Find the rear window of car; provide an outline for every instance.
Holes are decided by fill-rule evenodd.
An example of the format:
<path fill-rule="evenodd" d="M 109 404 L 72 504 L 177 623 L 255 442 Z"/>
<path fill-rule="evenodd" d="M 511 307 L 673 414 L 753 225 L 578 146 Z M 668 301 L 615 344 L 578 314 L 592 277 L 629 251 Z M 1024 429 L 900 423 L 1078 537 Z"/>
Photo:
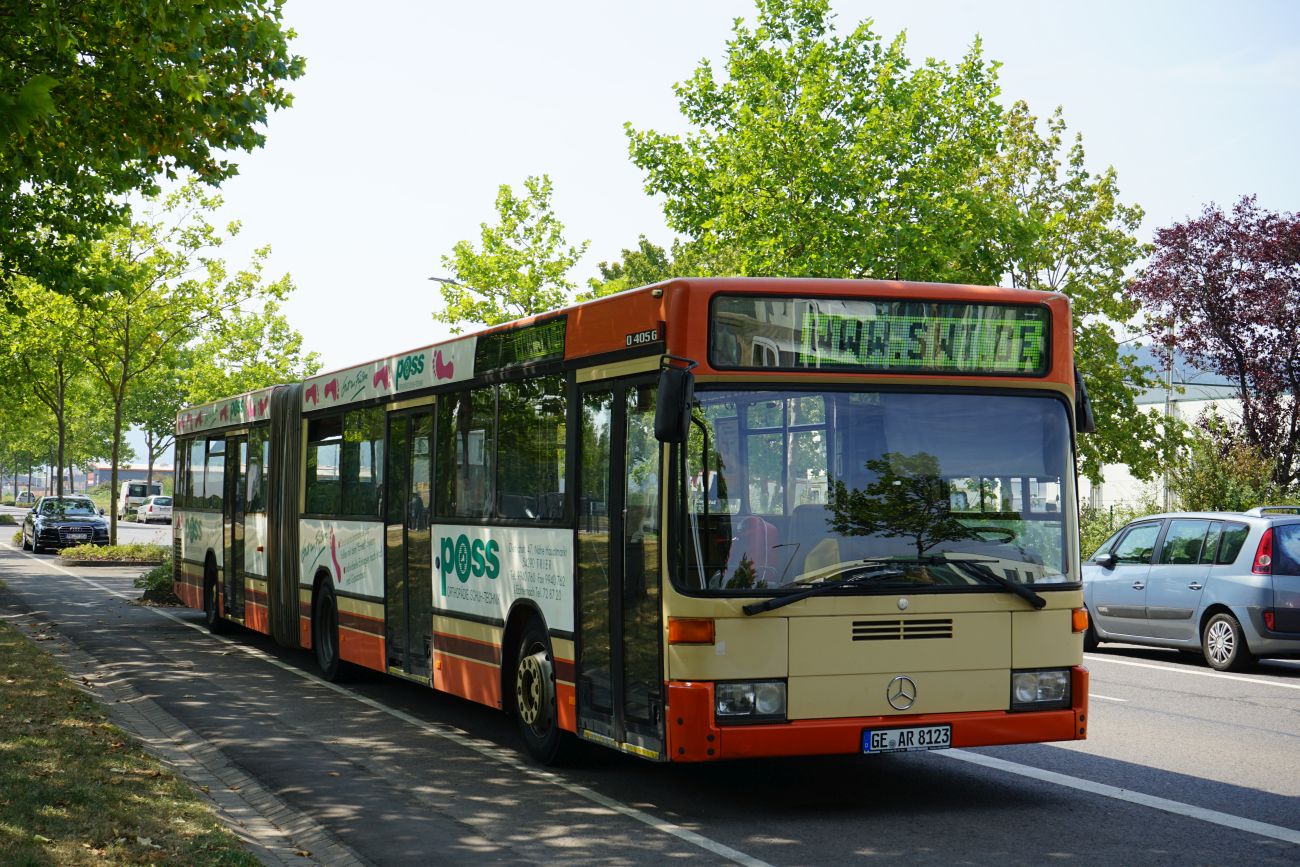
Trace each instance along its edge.
<path fill-rule="evenodd" d="M 1228 522 L 1224 524 L 1220 540 L 1218 555 L 1215 560 L 1215 564 L 1224 565 L 1231 564 L 1235 562 L 1249 534 L 1249 525 L 1232 522 Z"/>
<path fill-rule="evenodd" d="M 1300 575 L 1300 524 L 1286 524 L 1274 526 L 1273 549 L 1273 573 L 1285 575 Z"/>
<path fill-rule="evenodd" d="M 167 496 L 157 496 L 153 498 L 154 504 L 161 506 L 172 506 L 172 498 Z"/>

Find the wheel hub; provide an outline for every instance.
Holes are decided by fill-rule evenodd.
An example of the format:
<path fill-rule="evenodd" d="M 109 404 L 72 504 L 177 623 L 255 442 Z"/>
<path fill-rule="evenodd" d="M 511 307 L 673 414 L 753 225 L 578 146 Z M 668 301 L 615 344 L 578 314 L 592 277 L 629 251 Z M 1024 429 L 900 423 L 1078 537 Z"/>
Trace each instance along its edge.
<path fill-rule="evenodd" d="M 1210 628 L 1208 635 L 1208 646 L 1210 655 L 1217 661 L 1221 663 L 1226 661 L 1232 655 L 1234 643 L 1232 631 L 1225 622 L 1220 621 L 1213 624 Z"/>
<path fill-rule="evenodd" d="M 550 724 L 550 710 L 553 704 L 552 669 L 550 661 L 544 650 L 522 657 L 518 665 L 516 681 L 516 703 L 521 720 L 535 730 L 546 730 Z"/>

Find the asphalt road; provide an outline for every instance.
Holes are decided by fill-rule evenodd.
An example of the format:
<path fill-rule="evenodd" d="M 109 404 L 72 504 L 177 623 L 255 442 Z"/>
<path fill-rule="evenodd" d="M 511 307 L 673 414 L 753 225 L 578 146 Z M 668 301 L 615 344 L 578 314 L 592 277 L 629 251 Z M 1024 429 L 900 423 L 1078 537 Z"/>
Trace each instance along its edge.
<path fill-rule="evenodd" d="M 498 712 L 397 680 L 363 674 L 341 688 L 319 682 L 306 652 L 286 651 L 252 632 L 213 637 L 201 628 L 199 612 L 136 606 L 128 570 L 60 569 L 51 556 L 38 557 L 0 546 L 0 617 L 56 634 L 98 661 L 91 678 L 123 682 L 252 777 L 285 807 L 281 828 L 304 818 L 341 846 L 326 862 L 353 856 L 362 863 L 689 863 L 806 864 L 861 862 L 969 864 L 1300 864 L 1300 662 L 1269 662 L 1247 675 L 1221 675 L 1180 654 L 1108 647 L 1086 659 L 1092 673 L 1090 740 L 1078 743 L 864 757 L 773 760 L 690 766 L 660 766 L 600 751 L 579 767 L 549 773 L 523 758 L 512 724 Z"/>

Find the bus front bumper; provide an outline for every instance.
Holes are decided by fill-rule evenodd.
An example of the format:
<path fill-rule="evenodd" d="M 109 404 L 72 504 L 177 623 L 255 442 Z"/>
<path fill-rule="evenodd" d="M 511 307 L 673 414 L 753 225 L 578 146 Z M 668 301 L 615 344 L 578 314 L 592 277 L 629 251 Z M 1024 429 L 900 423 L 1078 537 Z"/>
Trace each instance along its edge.
<path fill-rule="evenodd" d="M 763 757 L 862 753 L 863 731 L 871 729 L 951 724 L 952 747 L 976 747 L 1080 739 L 1086 738 L 1088 670 L 1078 665 L 1071 672 L 1073 707 L 1052 710 L 1011 712 L 995 711 L 804 720 L 775 724 L 715 725 L 712 682 L 669 681 L 668 686 L 667 736 L 669 760 L 681 762 Z"/>

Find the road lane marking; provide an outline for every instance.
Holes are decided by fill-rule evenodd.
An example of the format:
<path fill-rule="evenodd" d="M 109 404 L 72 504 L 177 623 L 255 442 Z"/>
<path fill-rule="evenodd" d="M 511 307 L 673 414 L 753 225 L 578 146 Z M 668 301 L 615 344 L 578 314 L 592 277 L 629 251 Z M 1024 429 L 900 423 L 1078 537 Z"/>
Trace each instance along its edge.
<path fill-rule="evenodd" d="M 1102 695 L 1089 691 L 1088 694 L 1089 699 L 1098 699 L 1115 702 L 1128 702 L 1128 699 L 1113 697 Z"/>
<path fill-rule="evenodd" d="M 179 617 L 164 609 L 148 607 L 146 609 L 255 658 L 268 663 L 311 683 L 327 688 L 345 697 L 477 753 L 518 773 L 558 787 L 570 793 L 732 862 L 750 867 L 773 867 L 766 862 L 688 829 L 620 802 L 585 786 L 568 781 L 554 773 L 526 765 L 511 751 L 473 738 L 465 731 L 443 724 L 428 723 L 400 710 L 389 707 L 376 700 L 352 692 L 347 689 L 275 658 L 258 649 L 210 632 L 205 627 Z M 128 594 L 113 589 L 4 543 L 4 547 L 101 591 L 129 602 L 139 601 Z"/>
<path fill-rule="evenodd" d="M 1266 686 L 1273 686 L 1300 690 L 1300 684 L 1271 681 L 1217 672 L 1196 670 L 1156 664 L 1116 659 L 1107 655 L 1085 654 L 1087 660 L 1179 673 L 1243 682 Z"/>
<path fill-rule="evenodd" d="M 1166 812 L 1294 844 L 1300 845 L 1300 831 L 1125 789 L 1009 761 L 962 749 L 932 751 L 931 755 L 942 756 L 1073 789 L 1144 806 Z"/>

